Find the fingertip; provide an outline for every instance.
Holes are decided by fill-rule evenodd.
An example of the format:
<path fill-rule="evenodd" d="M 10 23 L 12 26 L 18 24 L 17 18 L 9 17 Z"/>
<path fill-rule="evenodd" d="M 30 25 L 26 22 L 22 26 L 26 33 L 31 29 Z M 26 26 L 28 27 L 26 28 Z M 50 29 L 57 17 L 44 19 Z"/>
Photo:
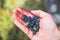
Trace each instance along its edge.
<path fill-rule="evenodd" d="M 13 13 L 16 13 L 18 11 L 15 9 L 14 8 Z"/>
<path fill-rule="evenodd" d="M 40 14 L 38 12 L 40 11 L 38 10 L 31 10 L 32 13 L 36 15 L 37 14 Z"/>
<path fill-rule="evenodd" d="M 40 15 L 40 13 L 41 15 L 40 10 L 32 10 L 31 12 L 35 15 L 41 17 Z"/>
<path fill-rule="evenodd" d="M 16 9 L 20 12 L 21 10 L 22 12 L 22 8 L 20 7 Z"/>

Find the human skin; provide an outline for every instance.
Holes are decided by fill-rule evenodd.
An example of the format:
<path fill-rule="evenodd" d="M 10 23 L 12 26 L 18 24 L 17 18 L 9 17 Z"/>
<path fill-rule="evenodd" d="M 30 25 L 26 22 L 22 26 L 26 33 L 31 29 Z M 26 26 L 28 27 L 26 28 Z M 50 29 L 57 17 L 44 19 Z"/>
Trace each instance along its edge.
<path fill-rule="evenodd" d="M 40 10 L 38 10 L 30 11 L 35 15 L 36 15 L 40 17 L 40 28 L 38 32 L 34 35 L 32 33 L 30 29 L 29 31 L 29 29 L 24 26 L 26 25 L 22 25 L 25 24 L 17 15 L 18 12 L 15 10 L 14 11 L 14 15 L 13 13 L 14 21 L 14 22 L 17 26 L 18 27 L 28 36 L 31 40 L 60 40 L 60 32 L 59 32 L 55 23 L 51 15 L 47 13 Z M 22 22 L 23 24 L 19 23 Z M 18 9 L 17 9 L 18 11 L 20 10 Z"/>

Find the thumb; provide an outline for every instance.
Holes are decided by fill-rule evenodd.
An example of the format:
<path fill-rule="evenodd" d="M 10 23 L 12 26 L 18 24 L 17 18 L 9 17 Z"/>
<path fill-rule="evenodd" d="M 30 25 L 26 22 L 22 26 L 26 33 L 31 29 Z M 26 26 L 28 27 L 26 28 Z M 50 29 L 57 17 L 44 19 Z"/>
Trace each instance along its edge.
<path fill-rule="evenodd" d="M 51 15 L 47 13 L 42 11 L 43 10 L 31 10 L 31 12 L 35 15 L 42 17 L 44 17 L 48 15 Z"/>

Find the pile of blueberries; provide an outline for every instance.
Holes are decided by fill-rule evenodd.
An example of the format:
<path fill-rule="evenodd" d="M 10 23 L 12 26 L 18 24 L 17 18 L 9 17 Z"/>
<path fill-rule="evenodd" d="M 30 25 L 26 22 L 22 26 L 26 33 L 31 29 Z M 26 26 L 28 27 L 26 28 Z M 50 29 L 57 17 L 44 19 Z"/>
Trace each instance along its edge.
<path fill-rule="evenodd" d="M 40 25 L 39 27 L 40 17 L 36 16 L 31 17 L 29 16 L 23 15 L 23 16 L 22 20 L 27 24 L 26 27 L 32 31 L 33 35 L 37 33 L 39 31 Z"/>

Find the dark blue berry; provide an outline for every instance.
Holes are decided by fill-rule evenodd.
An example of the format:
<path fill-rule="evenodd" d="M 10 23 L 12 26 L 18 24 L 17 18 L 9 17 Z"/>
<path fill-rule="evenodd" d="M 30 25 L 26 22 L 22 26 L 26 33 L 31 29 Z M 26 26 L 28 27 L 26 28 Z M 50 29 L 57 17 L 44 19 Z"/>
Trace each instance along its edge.
<path fill-rule="evenodd" d="M 27 22 L 30 23 L 31 21 L 31 17 L 30 16 L 26 19 L 28 19 Z"/>
<path fill-rule="evenodd" d="M 27 22 L 28 19 L 26 15 L 24 15 L 22 19 L 24 22 Z"/>
<path fill-rule="evenodd" d="M 29 28 L 35 36 L 36 32 L 38 32 L 40 27 L 39 24 L 40 20 L 38 16 L 34 16 L 32 17 L 24 15 L 23 17 L 23 21 L 28 23 L 28 25 L 26 25 L 28 29 Z"/>
<path fill-rule="evenodd" d="M 32 32 L 35 36 L 36 33 L 37 32 L 33 30 Z"/>

